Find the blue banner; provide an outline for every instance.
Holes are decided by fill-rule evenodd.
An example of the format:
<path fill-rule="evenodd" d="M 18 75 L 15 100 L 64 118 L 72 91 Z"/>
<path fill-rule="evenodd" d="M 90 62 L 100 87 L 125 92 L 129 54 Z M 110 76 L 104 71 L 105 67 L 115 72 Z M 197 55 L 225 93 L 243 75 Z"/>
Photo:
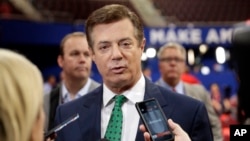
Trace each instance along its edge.
<path fill-rule="evenodd" d="M 210 45 L 216 45 L 216 46 L 220 45 L 225 47 L 229 47 L 231 42 L 232 26 L 181 26 L 183 27 L 175 26 L 171 26 L 164 28 L 153 28 L 145 27 L 144 31 L 146 39 L 146 46 L 158 47 L 168 42 L 173 41 L 178 42 L 184 45 L 191 46 L 197 46 L 203 43 Z M 17 43 L 40 44 L 55 45 L 59 44 L 62 37 L 66 34 L 70 32 L 77 31 L 84 31 L 84 24 L 82 23 L 77 24 L 55 23 L 41 23 L 29 21 L 15 20 L 6 20 L 0 19 L 0 43 Z"/>
<path fill-rule="evenodd" d="M 190 27 L 177 27 L 173 26 L 175 27 L 157 28 L 145 28 L 144 32 L 147 42 L 147 46 L 159 47 L 160 46 L 168 42 L 174 41 L 188 46 L 197 46 L 201 44 L 207 44 L 212 46 L 214 45 L 218 46 L 219 45 L 226 47 L 229 47 L 231 44 L 232 29 L 234 29 L 230 26 L 210 26 Z"/>

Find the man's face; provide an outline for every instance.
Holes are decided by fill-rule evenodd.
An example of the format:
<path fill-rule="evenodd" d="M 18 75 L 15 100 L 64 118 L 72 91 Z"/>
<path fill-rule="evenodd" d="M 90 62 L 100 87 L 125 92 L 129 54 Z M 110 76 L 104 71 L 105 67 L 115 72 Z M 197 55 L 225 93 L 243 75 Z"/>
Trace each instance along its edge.
<path fill-rule="evenodd" d="M 91 36 L 93 44 L 93 60 L 96 64 L 99 71 L 102 76 L 104 83 L 110 87 L 115 87 L 119 88 L 130 85 L 134 83 L 138 80 L 141 75 L 141 56 L 144 48 L 145 40 L 143 40 L 143 43 L 139 43 L 135 37 L 135 30 L 131 22 L 127 18 L 119 21 L 108 24 L 100 24 L 95 26 L 92 31 Z"/>
<path fill-rule="evenodd" d="M 181 75 L 184 71 L 185 67 L 185 63 L 183 55 L 182 56 L 181 51 L 174 48 L 166 48 L 163 52 L 161 58 L 159 60 L 159 70 L 164 80 L 169 82 L 174 81 L 179 81 L 181 77 Z"/>
<path fill-rule="evenodd" d="M 85 79 L 90 76 L 92 62 L 91 58 L 90 53 L 86 39 L 86 38 L 78 36 L 74 37 L 71 37 L 65 41 L 64 47 L 63 52 L 64 50 L 64 55 L 58 57 L 58 62 L 59 66 L 63 69 L 65 78 L 81 79 Z"/>

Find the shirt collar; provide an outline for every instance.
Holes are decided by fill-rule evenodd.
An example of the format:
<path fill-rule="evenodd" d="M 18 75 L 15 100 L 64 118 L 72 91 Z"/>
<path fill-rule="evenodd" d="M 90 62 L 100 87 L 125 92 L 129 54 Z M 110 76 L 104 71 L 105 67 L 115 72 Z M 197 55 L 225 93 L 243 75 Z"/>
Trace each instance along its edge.
<path fill-rule="evenodd" d="M 135 104 L 135 103 L 143 100 L 145 92 L 145 84 L 146 86 L 145 77 L 144 79 L 143 74 L 141 74 L 141 76 L 139 80 L 137 82 L 131 89 L 127 90 L 126 91 L 122 93 L 128 100 L 129 101 L 130 101 Z M 110 104 L 112 98 L 116 95 L 118 94 L 113 93 L 104 83 L 103 85 L 103 105 L 104 107 L 108 105 L 109 104 Z"/>
<path fill-rule="evenodd" d="M 182 81 L 179 81 L 179 82 L 176 86 L 175 88 L 177 90 L 175 91 L 181 94 L 184 94 L 184 85 Z"/>
<path fill-rule="evenodd" d="M 78 97 L 79 95 L 79 97 L 84 95 L 88 93 L 89 88 L 91 84 L 91 80 L 92 79 L 88 78 L 86 83 L 77 93 L 76 97 Z M 62 98 L 64 99 L 68 97 L 69 97 L 69 93 L 64 83 L 62 83 Z"/>
<path fill-rule="evenodd" d="M 181 94 L 184 94 L 184 85 L 182 81 L 178 81 L 180 82 L 174 87 L 176 91 L 177 92 Z M 172 87 L 167 84 L 161 77 L 159 82 L 160 84 L 160 85 L 169 89 L 170 90 L 172 90 Z"/>

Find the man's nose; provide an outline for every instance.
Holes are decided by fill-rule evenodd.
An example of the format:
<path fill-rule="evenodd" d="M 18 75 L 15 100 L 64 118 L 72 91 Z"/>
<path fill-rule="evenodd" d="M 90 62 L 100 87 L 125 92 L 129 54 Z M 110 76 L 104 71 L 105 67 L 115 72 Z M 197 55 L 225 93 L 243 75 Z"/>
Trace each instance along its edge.
<path fill-rule="evenodd" d="M 118 45 L 114 45 L 116 46 L 113 46 L 112 51 L 112 59 L 116 59 L 115 60 L 123 58 L 122 57 L 122 53 L 121 49 Z"/>
<path fill-rule="evenodd" d="M 82 53 L 79 57 L 80 62 L 86 62 L 87 56 L 83 54 Z"/>

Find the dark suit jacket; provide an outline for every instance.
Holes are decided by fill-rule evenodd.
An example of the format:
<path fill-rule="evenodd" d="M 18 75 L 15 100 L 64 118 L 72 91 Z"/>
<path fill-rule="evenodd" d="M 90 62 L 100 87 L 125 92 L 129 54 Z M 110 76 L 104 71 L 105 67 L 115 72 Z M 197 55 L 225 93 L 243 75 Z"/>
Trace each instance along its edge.
<path fill-rule="evenodd" d="M 187 132 L 190 137 L 192 141 L 213 141 L 213 138 L 210 125 L 208 118 L 207 112 L 204 104 L 199 101 L 184 95 L 179 95 L 175 94 L 168 90 L 164 88 L 154 84 L 146 79 L 146 83 L 145 94 L 144 99 L 156 98 L 161 106 L 167 118 L 172 118 L 176 122 Z M 99 141 L 101 137 L 101 110 L 103 99 L 103 85 L 102 85 L 96 89 L 88 94 L 76 100 L 59 106 L 56 113 L 56 123 L 58 124 L 74 114 L 79 113 L 80 118 L 76 121 L 70 124 L 62 130 L 58 132 L 56 141 Z M 143 135 L 138 128 L 137 133 L 136 141 L 144 141 Z M 140 124 L 142 123 L 140 120 Z"/>
<path fill-rule="evenodd" d="M 214 141 L 221 141 L 223 140 L 221 128 L 221 123 L 216 113 L 215 112 L 214 108 L 212 106 L 210 97 L 209 97 L 210 95 L 203 85 L 199 84 L 191 84 L 183 82 L 184 86 L 184 91 L 185 95 L 189 96 L 200 101 L 204 103 L 205 106 L 207 111 L 208 111 L 208 115 L 210 122 L 211 127 L 214 139 Z M 159 80 L 154 83 L 161 86 L 163 86 L 162 85 L 159 78 Z"/>
<path fill-rule="evenodd" d="M 58 105 L 62 104 L 62 95 L 61 93 L 62 85 L 60 84 L 52 90 L 49 94 L 45 94 L 44 97 L 44 106 L 45 112 L 47 119 L 45 127 L 45 131 L 52 129 L 56 124 L 54 123 L 55 119 L 56 110 L 58 106 Z M 91 80 L 90 86 L 88 92 L 89 92 L 100 86 L 100 84 L 92 79 Z"/>

